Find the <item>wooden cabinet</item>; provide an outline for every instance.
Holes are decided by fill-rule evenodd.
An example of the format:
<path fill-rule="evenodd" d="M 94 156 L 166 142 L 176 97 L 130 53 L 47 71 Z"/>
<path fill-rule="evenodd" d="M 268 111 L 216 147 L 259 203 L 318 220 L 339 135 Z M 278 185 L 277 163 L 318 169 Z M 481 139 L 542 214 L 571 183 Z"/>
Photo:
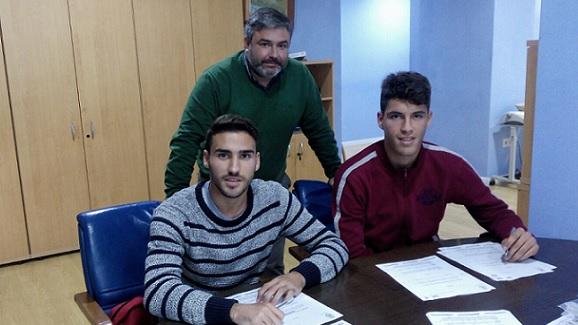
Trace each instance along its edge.
<path fill-rule="evenodd" d="M 300 131 L 296 131 L 293 135 L 288 150 L 286 172 L 293 182 L 299 179 L 310 179 L 327 180 L 321 164 L 312 148 L 308 145 L 308 141 L 304 134 Z M 327 115 L 331 125 L 333 128 L 333 63 L 329 61 L 306 61 L 305 64 L 312 74 L 319 88 L 324 111 Z"/>
<path fill-rule="evenodd" d="M 24 214 L 16 155 L 16 149 L 13 130 L 5 72 L 3 60 L 0 60 L 0 170 L 0 219 L 2 222 L 0 229 L 0 261 L 12 261 L 22 259 L 28 255 L 28 240 L 25 223 Z M 1 41 L 0 40 L 0 58 L 4 58 Z"/>
<path fill-rule="evenodd" d="M 133 201 L 164 198 L 164 171 L 169 152 L 168 143 L 178 124 L 190 91 L 195 81 L 199 55 L 212 63 L 242 48 L 242 2 L 199 0 L 0 0 L 1 37 L 4 61 L 0 70 L 0 220 L 4 226 L 0 233 L 0 263 L 77 249 L 76 214 L 84 210 Z M 200 16 L 208 25 L 194 30 Z M 218 50 L 208 49 L 223 41 Z"/>
<path fill-rule="evenodd" d="M 70 16 L 78 90 L 81 111 L 91 207 L 95 208 L 110 205 L 149 199 L 139 82 L 132 5 L 132 0 L 100 0 L 96 1 L 78 0 L 69 0 Z"/>
<path fill-rule="evenodd" d="M 75 213 L 89 208 L 89 194 L 81 119 L 76 84 L 76 78 L 67 4 L 66 0 L 45 1 L 41 0 L 2 0 L 0 4 L 3 43 L 13 119 L 26 221 L 22 220 L 22 224 L 27 226 L 30 246 L 30 255 L 35 256 L 77 248 Z M 19 183 L 9 183 L 9 188 Z"/>

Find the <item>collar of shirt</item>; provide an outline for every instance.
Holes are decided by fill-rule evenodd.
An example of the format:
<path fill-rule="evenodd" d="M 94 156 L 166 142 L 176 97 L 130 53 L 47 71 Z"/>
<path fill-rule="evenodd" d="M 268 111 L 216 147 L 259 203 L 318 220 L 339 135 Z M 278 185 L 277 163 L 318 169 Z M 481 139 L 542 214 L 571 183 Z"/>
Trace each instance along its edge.
<path fill-rule="evenodd" d="M 279 82 L 280 79 L 285 69 L 283 68 L 276 76 L 271 79 L 266 87 L 263 87 L 255 78 L 253 74 L 254 73 L 254 68 L 249 64 L 248 59 L 246 54 L 247 50 L 243 51 L 243 60 L 245 67 L 246 72 L 250 81 L 260 88 L 266 91 L 272 88 L 272 86 Z"/>

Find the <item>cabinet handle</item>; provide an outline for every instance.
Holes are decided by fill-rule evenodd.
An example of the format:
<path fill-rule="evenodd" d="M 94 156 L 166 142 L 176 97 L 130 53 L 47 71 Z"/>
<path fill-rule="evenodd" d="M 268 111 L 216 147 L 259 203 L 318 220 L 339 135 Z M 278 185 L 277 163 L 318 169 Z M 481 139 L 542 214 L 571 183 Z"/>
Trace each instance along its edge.
<path fill-rule="evenodd" d="M 302 142 L 299 143 L 299 148 L 297 154 L 299 160 L 302 160 L 302 158 L 304 146 Z"/>
<path fill-rule="evenodd" d="M 72 140 L 75 141 L 76 139 L 76 128 L 74 122 L 71 122 L 70 125 L 70 129 Z"/>
<path fill-rule="evenodd" d="M 288 145 L 287 153 L 287 157 L 288 159 L 291 155 L 291 144 Z"/>
<path fill-rule="evenodd" d="M 86 137 L 90 137 L 94 139 L 95 135 L 95 129 L 93 121 L 90 121 L 90 135 Z"/>

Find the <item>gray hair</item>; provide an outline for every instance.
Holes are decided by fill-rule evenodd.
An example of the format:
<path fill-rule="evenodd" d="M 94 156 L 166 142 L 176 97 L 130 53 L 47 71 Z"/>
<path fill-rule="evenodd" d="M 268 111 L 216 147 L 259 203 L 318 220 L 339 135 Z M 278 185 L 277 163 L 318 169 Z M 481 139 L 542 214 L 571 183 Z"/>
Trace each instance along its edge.
<path fill-rule="evenodd" d="M 255 31 L 260 31 L 263 29 L 286 28 L 291 35 L 293 30 L 292 25 L 287 16 L 275 9 L 266 7 L 263 7 L 258 9 L 253 13 L 251 15 L 247 21 L 246 21 L 244 29 L 246 41 L 251 42 L 253 35 Z"/>

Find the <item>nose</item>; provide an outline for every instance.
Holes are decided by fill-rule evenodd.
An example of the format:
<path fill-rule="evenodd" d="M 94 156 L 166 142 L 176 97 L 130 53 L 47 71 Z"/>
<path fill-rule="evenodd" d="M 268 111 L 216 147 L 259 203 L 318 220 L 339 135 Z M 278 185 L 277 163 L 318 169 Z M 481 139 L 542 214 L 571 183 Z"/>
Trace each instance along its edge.
<path fill-rule="evenodd" d="M 279 54 L 279 48 L 276 46 L 275 45 L 271 46 L 270 54 L 269 52 L 270 57 L 277 58 L 278 58 Z"/>
<path fill-rule="evenodd" d="M 228 171 L 229 175 L 238 175 L 238 174 L 240 170 L 240 161 L 238 157 L 233 157 L 230 161 L 228 168 Z"/>
<path fill-rule="evenodd" d="M 411 133 L 413 131 L 412 120 L 411 118 L 405 118 L 403 120 L 401 129 L 402 133 L 407 134 Z"/>

